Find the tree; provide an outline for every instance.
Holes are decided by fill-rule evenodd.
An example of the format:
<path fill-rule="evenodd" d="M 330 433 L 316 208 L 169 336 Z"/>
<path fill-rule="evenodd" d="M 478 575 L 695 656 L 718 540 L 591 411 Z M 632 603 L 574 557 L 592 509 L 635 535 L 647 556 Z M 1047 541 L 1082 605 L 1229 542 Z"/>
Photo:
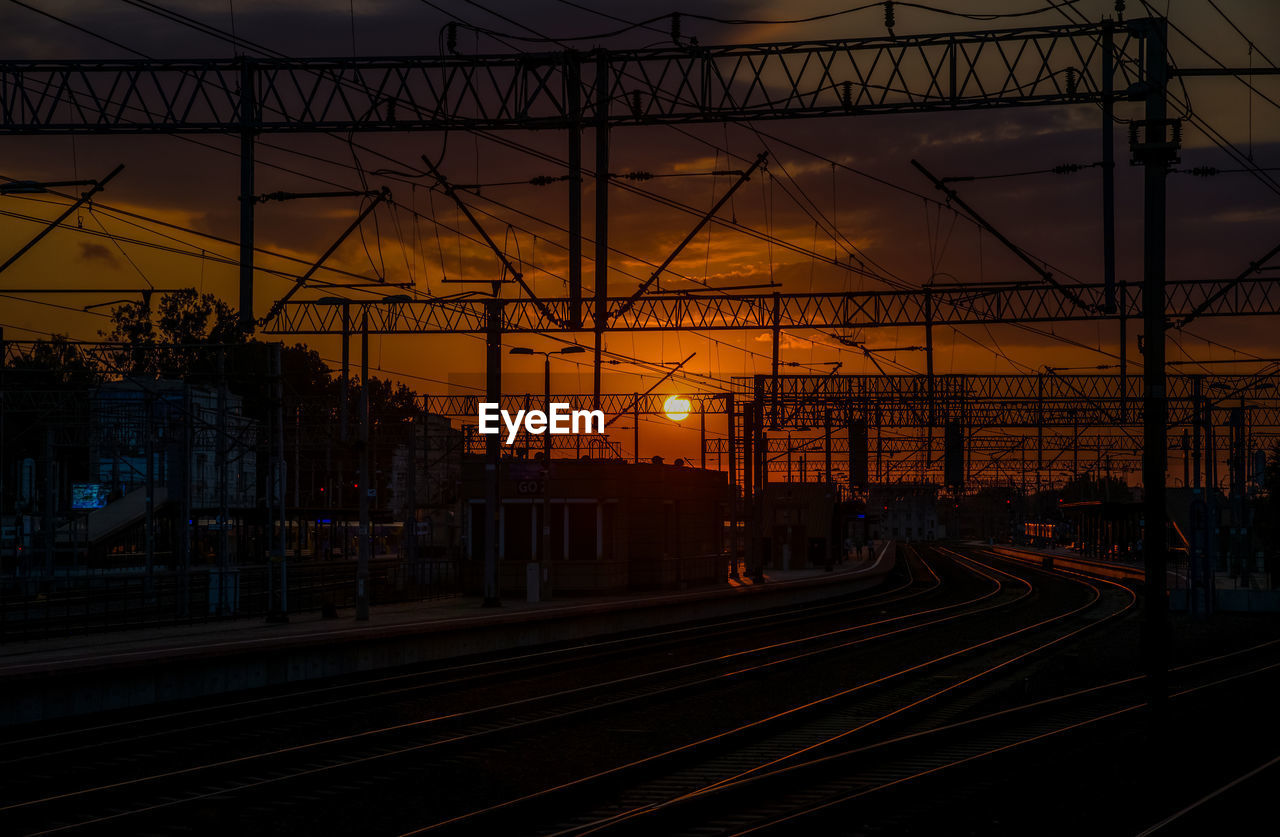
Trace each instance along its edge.
<path fill-rule="evenodd" d="M 162 294 L 157 307 L 157 316 L 153 318 L 149 294 L 140 302 L 123 304 L 112 309 L 112 329 L 99 334 L 124 345 L 117 356 L 117 363 L 127 374 L 177 378 L 210 377 L 216 373 L 216 357 L 209 350 L 209 346 L 244 344 L 235 313 L 226 303 L 209 293 L 200 294 L 192 287 Z"/>

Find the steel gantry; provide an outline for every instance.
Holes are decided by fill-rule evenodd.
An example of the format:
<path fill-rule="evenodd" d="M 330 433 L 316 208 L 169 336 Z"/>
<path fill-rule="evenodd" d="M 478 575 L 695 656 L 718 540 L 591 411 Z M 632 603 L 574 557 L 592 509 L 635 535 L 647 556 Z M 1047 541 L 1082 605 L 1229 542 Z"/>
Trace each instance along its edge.
<path fill-rule="evenodd" d="M 1118 100 L 1144 102 L 1143 118 L 1133 121 L 1130 148 L 1135 162 L 1143 166 L 1143 277 L 1140 308 L 1144 321 L 1143 449 L 1162 452 L 1166 446 L 1165 337 L 1168 298 L 1165 277 L 1166 177 L 1179 152 L 1179 125 L 1167 115 L 1167 20 L 1152 18 L 1114 22 L 797 43 L 712 47 L 695 45 L 631 50 L 418 59 L 10 62 L 0 64 L 0 134 L 232 133 L 241 139 L 241 322 L 253 328 L 253 138 L 266 132 L 567 129 L 569 150 L 570 234 L 568 325 L 581 328 L 581 140 L 584 126 L 596 129 L 596 218 L 608 225 L 608 131 L 617 126 L 950 111 L 1083 103 L 1101 104 L 1105 270 L 1102 309 L 1113 309 L 1113 104 Z M 1165 468 L 1161 457 L 1146 456 L 1143 469 L 1147 600 L 1144 661 L 1155 704 L 1165 693 L 1167 660 L 1166 535 Z M 501 336 L 506 313 L 496 300 L 483 308 L 490 401 L 500 397 Z M 607 232 L 598 223 L 594 319 L 597 347 L 608 322 Z M 486 597 L 496 604 L 496 489 L 490 489 L 486 565 Z M 1045 286 L 1078 308 L 1074 287 Z M 491 440 L 487 452 L 495 486 L 499 447 Z"/>
<path fill-rule="evenodd" d="M 581 260 L 581 144 L 583 127 L 596 129 L 596 227 L 608 226 L 608 130 L 619 126 L 952 111 L 1022 106 L 1096 103 L 1109 110 L 1115 100 L 1136 100 L 1148 93 L 1146 58 L 1164 51 L 1162 22 L 1141 20 L 978 31 L 750 45 L 693 46 L 508 55 L 327 59 L 253 58 L 192 60 L 0 61 L 0 134 L 234 134 L 241 138 L 241 320 L 247 330 L 253 328 L 254 137 L 268 133 L 563 129 L 568 131 L 571 217 L 570 302 L 565 321 L 577 326 L 582 322 Z M 605 236 L 597 229 L 594 327 L 608 328 Z"/>
<path fill-rule="evenodd" d="M 607 316 L 599 323 L 589 311 L 581 325 L 588 332 L 600 325 L 611 331 L 855 329 L 1112 320 L 1141 317 L 1141 287 L 1124 286 L 1115 311 L 1105 310 L 1106 287 L 1102 282 L 1069 286 L 1087 304 L 1083 307 L 1051 286 L 1026 283 L 1001 284 L 968 284 L 904 290 L 716 295 L 701 292 L 652 294 L 640 297 L 611 297 L 606 300 Z M 492 299 L 472 299 L 318 300 L 290 302 L 265 324 L 265 333 L 297 335 L 341 333 L 344 315 L 350 324 L 367 315 L 371 334 L 486 334 Z M 1171 319 L 1189 316 L 1242 316 L 1280 313 L 1280 283 L 1270 279 L 1167 282 L 1165 311 Z M 572 299 L 499 299 L 502 330 L 507 333 L 538 333 L 563 329 L 570 318 Z"/>

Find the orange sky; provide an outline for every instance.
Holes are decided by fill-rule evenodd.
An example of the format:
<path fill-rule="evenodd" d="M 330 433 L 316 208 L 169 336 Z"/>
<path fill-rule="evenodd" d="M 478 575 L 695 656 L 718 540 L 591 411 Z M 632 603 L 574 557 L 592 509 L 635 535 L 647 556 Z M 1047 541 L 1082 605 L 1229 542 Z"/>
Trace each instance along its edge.
<path fill-rule="evenodd" d="M 768 173 L 744 185 L 722 216 L 846 262 L 852 248 L 905 284 L 1032 278 L 1031 273 L 970 222 L 926 205 L 919 195 L 936 193 L 908 163 L 915 157 L 941 175 L 996 174 L 1098 160 L 1099 112 L 1092 105 L 940 115 L 856 117 L 740 126 L 619 129 L 613 135 L 611 171 L 680 175 L 641 183 L 646 190 L 706 209 L 735 179 L 706 172 L 738 168 L 762 149 L 771 152 Z M 182 138 L 11 137 L 0 174 L 23 179 L 99 178 L 119 162 L 127 166 L 94 207 L 82 210 L 0 278 L 0 291 L 33 287 L 200 288 L 235 300 L 235 268 L 236 248 L 115 214 L 110 206 L 235 240 L 238 180 L 235 139 L 216 137 Z M 330 261 L 333 267 L 438 294 L 485 287 L 445 285 L 441 278 L 492 278 L 497 264 L 491 253 L 456 234 L 473 232 L 443 195 L 378 169 L 420 169 L 419 154 L 442 158 L 441 169 L 453 182 L 490 184 L 563 173 L 565 169 L 475 135 L 357 135 L 354 148 L 341 137 L 265 136 L 259 146 L 258 191 L 359 188 L 358 164 L 371 188 L 388 185 L 400 207 L 381 209 Z M 959 184 L 960 193 L 1010 238 L 1050 265 L 1065 282 L 1101 278 L 1100 176 L 1095 168 L 1072 176 L 1041 175 Z M 1175 173 L 1169 180 L 1169 279 L 1233 276 L 1274 244 L 1280 213 L 1276 195 L 1246 173 L 1203 179 Z M 1114 324 L 1040 327 L 1054 337 L 1013 327 L 935 330 L 936 372 L 1000 372 L 1112 364 L 1118 346 Z M 884 288 L 883 284 L 713 224 L 675 262 L 662 287 L 778 283 L 783 291 Z M 540 294 L 564 295 L 566 189 L 557 185 L 493 185 L 465 198 Z M 1234 79 L 1199 80 L 1186 84 L 1195 111 L 1264 167 L 1280 165 L 1280 107 L 1280 78 L 1258 76 L 1254 95 Z M 611 291 L 629 293 L 689 230 L 696 218 L 615 188 L 611 193 L 611 246 Z M 675 362 L 695 352 L 689 371 L 718 379 L 768 370 L 768 334 L 722 334 L 608 335 L 608 350 L 653 362 Z M 423 392 L 463 391 L 484 367 L 482 341 L 460 337 L 375 337 L 371 363 Z M 292 54 L 351 54 L 351 22 L 346 1 L 339 4 L 265 3 L 237 18 L 237 34 Z M 1280 56 L 1280 15 L 1275 4 L 1224 0 L 1219 4 L 1243 30 L 1259 39 L 1253 48 L 1201 4 L 1174 4 L 1172 19 L 1227 64 L 1244 66 Z M 40 6 L 146 54 L 225 57 L 230 46 L 115 5 L 44 2 Z M 261 205 L 256 240 L 263 247 L 308 261 L 323 251 L 359 209 L 347 199 Z M 358 52 L 378 53 L 435 52 L 443 15 L 408 1 L 354 4 Z M 123 55 L 118 49 L 11 5 L 0 12 L 0 58 L 81 58 Z M 62 309 L 7 297 L 0 323 L 11 340 L 53 331 L 92 340 L 107 321 L 82 307 L 119 296 L 37 297 Z M 1170 360 L 1280 355 L 1267 322 L 1221 319 L 1171 334 Z M 684 21 L 706 44 L 884 34 L 880 14 L 875 13 L 800 26 L 731 26 Z M 1123 125 L 1117 132 L 1119 276 L 1132 284 L 1140 279 L 1140 170 L 1128 166 Z M 840 347 L 834 335 L 799 329 L 786 334 L 781 357 L 791 371 L 876 372 L 863 354 Z M 607 30 L 610 21 L 550 2 L 491 6 L 542 31 L 565 35 Z M 62 202 L 12 196 L 0 200 L 0 254 L 15 251 L 40 227 L 15 215 L 52 218 Z M 834 4 L 697 3 L 681 10 L 736 17 L 801 16 Z M 1052 13 L 997 25 L 899 10 L 898 33 L 1061 22 Z M 642 453 L 696 456 L 697 430 L 676 432 L 660 420 L 642 430 Z M 607 369 L 606 390 L 644 391 L 657 379 L 652 369 L 624 363 Z M 556 360 L 556 390 L 590 391 L 589 354 Z M 1188 129 L 1182 167 L 1234 165 L 1198 131 Z M 541 391 L 541 359 L 506 358 L 508 391 Z M 887 348 L 922 345 L 921 330 L 888 328 L 849 337 Z M 511 132 L 502 138 L 563 158 L 564 135 Z M 230 27 L 224 3 L 170 4 L 214 25 Z M 288 284 L 260 273 L 254 306 L 260 316 Z M 889 371 L 923 370 L 923 353 L 904 350 L 879 356 Z M 945 4 L 963 10 L 1025 10 L 1039 3 L 976 1 Z M 1181 38 L 1170 45 L 1175 59 L 1188 67 L 1209 61 Z M 458 18 L 510 33 L 515 28 L 462 5 Z M 472 34 L 466 51 L 508 51 L 502 45 Z M 584 188 L 585 235 L 592 236 L 593 189 Z M 1091 19 L 1112 9 L 1110 1 L 1077 3 Z M 339 357 L 336 339 L 311 341 L 327 359 Z M 639 15 L 632 6 L 613 2 L 598 8 L 621 17 Z M 560 344 L 512 336 L 508 343 L 542 349 Z M 261 257 L 259 267 L 300 270 L 278 258 Z M 618 43 L 638 46 L 661 39 L 642 32 Z M 590 288 L 594 275 L 587 243 L 583 283 Z M 591 167 L 593 136 L 587 131 L 583 163 Z M 157 250 L 124 239 L 171 247 L 185 254 Z M 662 390 L 694 388 L 687 378 Z M 1130 360 L 1140 363 L 1131 327 Z"/>

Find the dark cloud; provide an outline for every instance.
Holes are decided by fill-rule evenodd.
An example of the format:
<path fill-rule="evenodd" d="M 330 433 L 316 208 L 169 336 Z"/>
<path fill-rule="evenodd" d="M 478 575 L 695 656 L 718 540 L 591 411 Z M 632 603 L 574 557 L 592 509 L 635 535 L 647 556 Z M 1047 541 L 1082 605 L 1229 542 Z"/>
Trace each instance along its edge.
<path fill-rule="evenodd" d="M 114 252 L 105 245 L 91 242 L 79 242 L 79 259 L 88 262 L 100 262 L 112 267 L 118 267 L 118 261 Z"/>

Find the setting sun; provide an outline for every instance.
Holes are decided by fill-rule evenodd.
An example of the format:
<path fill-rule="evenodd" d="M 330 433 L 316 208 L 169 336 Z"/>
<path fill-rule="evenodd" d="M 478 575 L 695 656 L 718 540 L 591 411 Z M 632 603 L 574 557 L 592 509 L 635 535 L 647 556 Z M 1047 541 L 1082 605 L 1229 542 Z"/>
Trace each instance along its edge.
<path fill-rule="evenodd" d="M 664 402 L 663 409 L 668 418 L 674 421 L 680 421 L 688 417 L 691 407 L 691 403 L 689 399 L 676 395 L 672 395 Z"/>

